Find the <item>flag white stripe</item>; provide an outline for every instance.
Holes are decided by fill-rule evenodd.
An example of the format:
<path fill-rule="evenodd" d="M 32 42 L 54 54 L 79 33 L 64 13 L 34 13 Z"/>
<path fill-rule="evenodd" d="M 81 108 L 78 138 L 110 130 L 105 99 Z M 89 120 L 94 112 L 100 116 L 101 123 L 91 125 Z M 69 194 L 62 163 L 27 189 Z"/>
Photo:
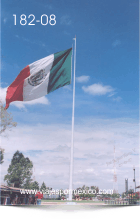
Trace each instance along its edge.
<path fill-rule="evenodd" d="M 28 101 L 39 98 L 46 95 L 47 93 L 47 89 L 49 81 L 50 71 L 52 67 L 54 59 L 54 54 L 52 54 L 29 65 L 30 71 L 30 76 L 24 80 L 23 91 L 23 101 Z M 32 77 L 36 75 L 40 70 L 43 70 L 46 76 L 45 77 L 43 80 L 44 81 L 36 86 L 34 86 L 28 82 L 30 81 L 28 80 L 32 81 Z"/>

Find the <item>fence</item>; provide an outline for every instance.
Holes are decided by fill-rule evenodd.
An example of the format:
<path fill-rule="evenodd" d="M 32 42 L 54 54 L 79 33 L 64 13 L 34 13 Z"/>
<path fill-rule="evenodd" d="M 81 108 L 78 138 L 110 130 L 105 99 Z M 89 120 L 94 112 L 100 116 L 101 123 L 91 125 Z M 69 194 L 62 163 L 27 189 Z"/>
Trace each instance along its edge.
<path fill-rule="evenodd" d="M 123 201 L 109 200 L 105 200 L 104 203 L 108 205 L 129 205 L 129 201 Z"/>

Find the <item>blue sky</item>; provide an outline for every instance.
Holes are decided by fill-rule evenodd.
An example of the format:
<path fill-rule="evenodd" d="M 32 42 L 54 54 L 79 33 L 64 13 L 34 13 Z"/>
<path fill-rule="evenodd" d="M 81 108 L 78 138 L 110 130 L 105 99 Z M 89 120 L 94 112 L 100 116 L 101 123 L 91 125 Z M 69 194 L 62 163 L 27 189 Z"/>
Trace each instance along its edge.
<path fill-rule="evenodd" d="M 77 42 L 76 69 L 76 88 L 75 111 L 75 171 L 74 186 L 85 184 L 98 184 L 103 188 L 99 174 L 95 182 L 91 175 L 96 175 L 95 166 L 90 167 L 91 161 L 88 163 L 82 161 L 90 151 L 94 155 L 100 151 L 96 150 L 99 146 L 96 140 L 103 142 L 99 145 L 104 153 L 104 163 L 109 162 L 109 157 L 105 157 L 107 152 L 106 150 L 110 151 L 110 159 L 112 159 L 113 147 L 109 144 L 116 144 L 116 149 L 117 157 L 125 151 L 130 152 L 134 146 L 138 151 L 138 110 L 139 106 L 138 83 L 138 0 L 120 0 L 116 1 L 108 0 L 91 0 L 83 1 L 69 0 L 49 1 L 41 0 L 19 1 L 15 0 L 11 1 L 6 0 L 1 3 L 1 42 L 2 46 L 1 53 L 2 57 L 1 76 L 1 97 L 4 101 L 6 87 L 10 85 L 22 69 L 29 64 L 35 61 L 53 53 L 70 48 L 73 42 L 73 38 L 76 34 Z M 72 85 L 59 89 L 36 101 L 28 104 L 22 102 L 10 104 L 8 111 L 12 113 L 14 120 L 18 123 L 17 127 L 9 137 L 14 146 L 15 139 L 22 138 L 31 138 L 26 144 L 27 148 L 23 149 L 24 145 L 15 146 L 8 151 L 8 140 L 4 139 L 4 144 L 6 149 L 5 156 L 5 164 L 3 164 L 3 175 L 9 164 L 9 160 L 16 149 L 18 149 L 26 154 L 34 148 L 29 143 L 36 137 L 27 133 L 26 130 L 31 130 L 36 133 L 36 127 L 40 127 L 39 137 L 45 140 L 45 136 L 50 137 L 50 146 L 46 144 L 45 148 L 36 145 L 36 150 L 40 150 L 44 151 L 53 149 L 57 159 L 66 157 L 64 147 L 69 151 L 70 143 L 72 104 Z M 34 14 L 36 19 L 40 20 L 41 14 L 56 14 L 56 25 L 52 26 L 42 26 L 39 22 L 32 26 L 27 25 L 21 26 L 19 22 L 19 18 L 21 14 Z M 138 166 L 138 155 L 136 161 L 118 171 L 118 184 L 120 184 L 120 191 L 124 190 L 124 183 L 122 177 L 127 168 L 128 174 L 125 176 L 131 178 L 129 171 L 133 165 Z M 56 187 L 55 182 L 51 181 L 47 182 L 47 176 L 44 172 L 41 176 L 36 172 L 36 179 L 41 183 L 43 180 L 50 185 Z M 60 133 L 61 139 L 57 140 L 52 137 L 55 129 Z M 68 187 L 68 175 L 66 181 L 62 182 L 58 180 L 59 187 Z M 82 133 L 87 133 L 80 148 L 80 141 Z M 64 171 L 61 165 L 62 161 L 58 167 L 58 177 L 61 178 L 60 169 Z M 60 144 L 64 155 L 57 154 L 57 146 L 60 150 Z M 14 19 L 13 14 L 17 15 L 17 25 L 14 25 Z M 61 140 L 66 130 L 67 141 Z M 50 127 L 52 138 L 43 129 L 49 130 Z M 34 153 L 28 153 L 32 160 L 35 159 Z M 110 171 L 110 181 L 113 177 L 112 168 L 107 173 Z M 105 184 L 111 187 L 113 182 L 111 181 Z M 49 174 L 55 174 L 54 167 Z M 54 158 L 50 151 L 50 161 Z M 83 178 L 78 174 L 83 170 Z M 67 164 L 67 173 L 69 170 L 69 162 Z M 38 152 L 39 159 L 41 160 L 41 154 Z M 83 144 L 88 140 L 93 142 Z M 36 162 L 36 169 L 40 167 Z M 108 131 L 104 137 L 104 131 Z M 129 135 L 133 132 L 133 138 Z M 100 161 L 97 158 L 96 165 Z M 17 144 L 21 143 L 20 139 Z M 92 146 L 87 147 L 87 144 Z M 84 151 L 85 146 L 87 151 Z M 67 160 L 69 161 L 69 154 Z M 98 132 L 96 136 L 94 134 Z"/>

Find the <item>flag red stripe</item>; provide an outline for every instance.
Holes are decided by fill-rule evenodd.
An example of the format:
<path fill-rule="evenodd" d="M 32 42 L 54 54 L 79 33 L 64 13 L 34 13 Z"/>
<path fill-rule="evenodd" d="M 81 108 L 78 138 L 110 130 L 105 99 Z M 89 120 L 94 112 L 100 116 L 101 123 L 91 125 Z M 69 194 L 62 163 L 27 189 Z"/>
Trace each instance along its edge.
<path fill-rule="evenodd" d="M 6 105 L 5 109 L 7 109 L 8 108 L 10 103 L 14 101 L 23 101 L 23 89 L 24 79 L 26 79 L 30 74 L 30 70 L 29 65 L 25 67 L 20 73 L 11 85 L 8 87 L 6 97 Z"/>

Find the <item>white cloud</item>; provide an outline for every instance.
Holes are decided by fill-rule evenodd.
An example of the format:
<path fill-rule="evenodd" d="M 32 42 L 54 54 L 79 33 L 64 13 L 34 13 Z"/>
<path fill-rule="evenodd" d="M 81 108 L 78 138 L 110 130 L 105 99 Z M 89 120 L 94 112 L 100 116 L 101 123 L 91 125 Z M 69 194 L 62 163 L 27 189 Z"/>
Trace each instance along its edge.
<path fill-rule="evenodd" d="M 48 4 L 46 5 L 45 6 L 45 7 L 51 10 L 53 8 L 52 5 Z M 44 8 L 44 3 L 43 6 Z"/>
<path fill-rule="evenodd" d="M 7 87 L 4 88 L 0 87 L 0 99 L 4 105 L 6 96 Z"/>
<path fill-rule="evenodd" d="M 115 98 L 113 98 L 113 101 L 119 102 L 123 99 L 119 96 Z"/>
<path fill-rule="evenodd" d="M 119 40 L 115 40 L 112 44 L 113 47 L 119 46 L 121 43 L 121 41 Z"/>
<path fill-rule="evenodd" d="M 70 35 L 70 33 L 64 30 L 63 33 L 66 35 Z"/>
<path fill-rule="evenodd" d="M 28 101 L 15 101 L 11 103 L 13 105 L 21 109 L 21 108 L 25 108 L 25 106 L 29 105 L 33 105 L 40 104 L 49 105 L 50 104 L 49 100 L 45 97 L 44 96 L 42 97 L 34 100 Z"/>
<path fill-rule="evenodd" d="M 83 91 L 90 94 L 95 96 L 96 95 L 100 95 L 98 96 L 102 95 L 106 95 L 108 93 L 112 93 L 114 90 L 111 86 L 107 85 L 109 86 L 104 86 L 104 85 L 97 83 L 99 84 L 95 84 L 88 86 L 84 86 L 82 87 Z"/>
<path fill-rule="evenodd" d="M 91 169 L 86 169 L 86 171 L 90 173 L 90 172 L 94 172 L 94 169 L 90 168 Z"/>
<path fill-rule="evenodd" d="M 82 75 L 84 76 L 76 77 L 76 81 L 80 83 L 88 82 L 90 78 L 90 76 L 86 76 Z"/>
<path fill-rule="evenodd" d="M 24 37 L 20 37 L 19 35 L 15 35 L 16 38 L 21 39 L 26 42 L 31 44 L 35 44 L 43 47 L 46 47 L 46 44 L 40 41 L 36 41 L 32 40 L 29 39 Z"/>
<path fill-rule="evenodd" d="M 7 18 L 4 18 L 3 20 L 4 24 L 7 22 Z"/>
<path fill-rule="evenodd" d="M 117 119 L 108 120 L 90 119 L 90 121 L 82 119 L 82 125 L 75 125 L 74 142 L 74 170 L 73 183 L 75 187 L 81 186 L 85 184 L 86 186 L 97 185 L 101 189 L 112 189 L 113 185 L 113 181 L 108 182 L 108 179 L 113 180 L 113 164 L 108 165 L 105 163 L 112 161 L 114 157 L 114 143 L 116 147 L 116 158 L 121 156 L 125 153 L 133 152 L 132 148 L 136 148 L 134 154 L 138 154 L 138 124 L 133 121 L 124 121 Z M 16 150 L 22 151 L 26 157 L 29 157 L 35 167 L 34 174 L 36 179 L 40 184 L 44 181 L 46 185 L 55 188 L 67 188 L 69 184 L 69 170 L 71 138 L 71 125 L 57 124 L 49 125 L 36 124 L 35 126 L 29 125 L 20 125 L 20 124 L 9 133 L 9 138 L 2 137 L 2 145 L 5 150 L 4 162 L 2 165 L 2 173 L 1 171 L 2 179 L 6 173 L 11 159 Z M 120 191 L 124 191 L 124 176 L 130 179 L 133 171 L 130 171 L 135 164 L 136 170 L 138 167 L 139 157 L 135 155 L 129 155 L 132 159 L 131 163 L 129 162 L 120 167 L 116 163 L 116 169 Z M 127 157 L 122 158 L 120 163 L 127 161 Z M 87 142 L 87 139 L 91 139 L 92 140 Z"/>
<path fill-rule="evenodd" d="M 63 89 L 71 91 L 72 89 L 71 85 L 67 85 L 63 87 Z"/>
<path fill-rule="evenodd" d="M 72 22 L 71 21 L 70 17 L 67 15 L 65 15 L 61 17 L 60 20 L 60 24 L 63 25 L 68 25 L 66 26 L 71 25 Z"/>
<path fill-rule="evenodd" d="M 43 97 L 30 101 L 15 101 L 10 104 L 15 106 L 16 106 L 16 107 L 21 109 L 22 107 L 24 110 L 27 105 L 33 105 L 40 104 L 49 105 L 50 103 L 48 99 L 44 96 Z M 7 87 L 4 88 L 0 87 L 0 98 L 3 104 L 7 103 L 6 102 L 6 95 Z"/>
<path fill-rule="evenodd" d="M 113 92 L 109 94 L 108 97 L 111 97 L 115 95 L 116 93 L 117 92 Z"/>

